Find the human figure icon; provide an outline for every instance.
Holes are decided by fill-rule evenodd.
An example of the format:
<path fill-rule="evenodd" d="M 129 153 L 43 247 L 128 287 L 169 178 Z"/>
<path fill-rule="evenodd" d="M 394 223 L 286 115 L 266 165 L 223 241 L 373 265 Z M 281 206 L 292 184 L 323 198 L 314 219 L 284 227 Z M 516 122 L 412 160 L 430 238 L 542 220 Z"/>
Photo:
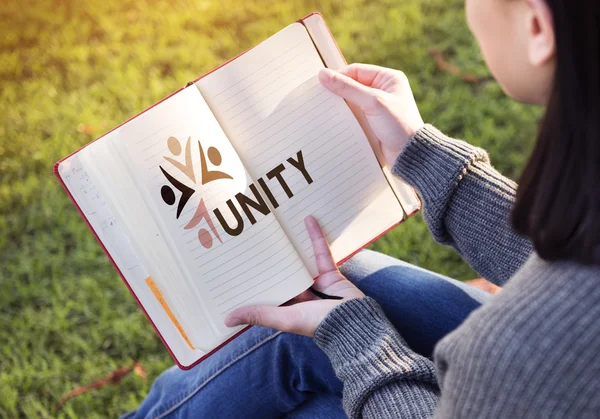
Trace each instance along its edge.
<path fill-rule="evenodd" d="M 165 170 L 160 165 L 159 167 L 160 169 L 169 182 L 178 190 L 182 193 L 181 197 L 178 204 L 177 209 L 176 218 L 178 219 L 183 209 L 191 197 L 196 191 L 180 182 L 172 176 Z M 163 185 L 161 189 L 161 196 L 163 200 L 166 204 L 170 206 L 174 205 L 176 200 L 175 193 L 171 187 L 167 185 Z"/>
<path fill-rule="evenodd" d="M 231 176 L 223 172 L 214 170 L 210 172 L 207 167 L 206 160 L 201 143 L 198 141 L 202 170 L 202 184 L 206 184 L 212 181 L 225 178 L 229 179 L 233 179 Z M 216 147 L 211 146 L 207 150 L 207 156 L 209 161 L 215 166 L 221 166 L 222 158 L 220 153 Z"/>
<path fill-rule="evenodd" d="M 191 137 L 188 137 L 185 148 L 185 164 L 182 163 L 170 157 L 164 156 L 164 159 L 176 167 L 195 183 L 196 183 L 195 176 L 191 154 L 191 150 L 190 145 Z M 182 151 L 181 145 L 179 141 L 176 137 L 170 136 L 167 140 L 167 146 L 170 152 L 175 156 L 179 156 Z"/>
<path fill-rule="evenodd" d="M 210 216 L 205 204 L 204 199 L 201 199 L 194 215 L 188 224 L 183 228 L 186 230 L 192 229 L 198 225 L 200 221 L 205 220 L 207 224 L 210 229 L 210 232 L 204 228 L 199 229 L 197 235 L 200 242 L 203 247 L 207 249 L 212 247 L 213 241 L 211 234 L 212 233 L 222 244 L 222 240 Z"/>
<path fill-rule="evenodd" d="M 163 201 L 170 206 L 174 205 L 177 199 L 173 187 L 182 193 L 177 206 L 176 218 L 178 219 L 187 203 L 196 191 L 176 179 L 171 175 L 161 166 L 158 166 L 170 184 L 161 186 L 161 196 Z M 222 155 L 216 147 L 211 146 L 207 149 L 205 155 L 201 142 L 198 141 L 199 152 L 201 167 L 201 185 L 220 179 L 234 179 L 230 175 L 224 172 L 216 170 L 209 170 L 207 166 L 207 159 L 214 166 L 220 166 L 222 162 Z M 205 204 L 204 199 L 201 199 L 194 215 L 184 228 L 187 230 L 196 227 L 204 219 L 207 223 L 210 231 L 203 228 L 198 231 L 198 238 L 202 246 L 206 248 L 211 248 L 213 244 L 212 234 L 221 242 L 223 242 L 213 223 Z M 171 157 L 164 156 L 164 159 L 180 170 L 183 173 L 195 184 L 197 184 L 192 160 L 190 147 L 191 137 L 188 137 L 185 147 L 185 151 L 182 150 L 181 144 L 176 137 L 170 136 L 167 140 L 167 146 L 170 152 L 175 156 L 180 156 L 183 151 L 184 157 L 184 164 Z"/>

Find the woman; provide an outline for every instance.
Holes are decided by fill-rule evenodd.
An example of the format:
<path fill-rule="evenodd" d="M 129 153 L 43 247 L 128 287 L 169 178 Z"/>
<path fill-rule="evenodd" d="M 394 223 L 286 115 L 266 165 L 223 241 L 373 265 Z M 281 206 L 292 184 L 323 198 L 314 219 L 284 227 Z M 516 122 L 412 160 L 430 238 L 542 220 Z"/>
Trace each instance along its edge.
<path fill-rule="evenodd" d="M 367 65 L 351 65 L 339 72 L 323 70 L 320 80 L 331 91 L 363 108 L 395 173 L 415 187 L 423 197 L 425 218 L 435 239 L 454 247 L 482 276 L 505 288 L 494 296 L 373 252 L 364 251 L 337 270 L 315 219 L 306 219 L 321 275 L 315 285 L 318 291 L 344 299 L 320 299 L 307 292 L 298 298 L 297 304 L 285 307 L 245 307 L 233 312 L 225 322 L 230 326 L 249 323 L 295 333 L 289 334 L 258 326 L 189 373 L 172 368 L 159 377 L 135 417 L 272 417 L 286 414 L 292 417 L 344 417 L 396 418 L 405 417 L 515 418 L 520 417 L 600 417 L 600 285 L 600 81 L 600 3 L 575 0 L 467 0 L 467 18 L 492 72 L 507 93 L 518 100 L 547 106 L 535 148 L 518 187 L 492 169 L 485 151 L 447 137 L 422 121 L 405 76 L 398 71 Z"/>

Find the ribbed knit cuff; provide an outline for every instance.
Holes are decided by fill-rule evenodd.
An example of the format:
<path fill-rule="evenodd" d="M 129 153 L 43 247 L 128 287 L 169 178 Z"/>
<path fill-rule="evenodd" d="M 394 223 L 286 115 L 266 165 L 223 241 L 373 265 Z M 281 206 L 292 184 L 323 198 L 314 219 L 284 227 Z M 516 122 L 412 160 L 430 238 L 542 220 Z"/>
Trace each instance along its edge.
<path fill-rule="evenodd" d="M 376 374 L 383 372 L 388 375 L 393 371 L 400 372 L 399 367 L 410 368 L 410 361 L 422 357 L 411 350 L 387 318 L 378 303 L 370 297 L 359 298 L 344 302 L 331 311 L 321 323 L 315 332 L 314 340 L 317 344 L 328 356 L 337 373 L 347 374 L 351 375 L 355 372 L 363 378 L 367 375 L 364 364 L 368 363 L 372 367 L 369 372 Z M 402 366 L 398 365 L 398 360 L 402 360 Z"/>
<path fill-rule="evenodd" d="M 432 361 L 412 351 L 391 324 L 376 301 L 368 297 L 347 301 L 334 308 L 321 323 L 315 332 L 314 341 L 328 355 L 337 376 L 344 382 L 344 407 L 350 417 L 361 417 L 360 410 L 368 398 L 376 392 L 400 382 L 420 382 L 437 388 L 435 368 Z M 393 398 L 392 392 L 385 397 Z"/>
<path fill-rule="evenodd" d="M 414 134 L 405 148 L 398 157 L 392 170 L 394 174 L 401 177 L 408 183 L 419 191 L 425 202 L 433 202 L 448 196 L 467 172 L 471 164 L 478 161 L 489 163 L 489 157 L 483 149 L 473 146 L 465 142 L 447 137 L 433 126 L 427 124 Z"/>
<path fill-rule="evenodd" d="M 376 301 L 369 297 L 359 298 L 344 302 L 331 311 L 321 323 L 315 332 L 314 340 L 317 344 L 330 358 L 332 363 L 343 362 L 354 358 L 358 355 L 373 348 L 375 343 L 385 336 L 395 331 Z"/>

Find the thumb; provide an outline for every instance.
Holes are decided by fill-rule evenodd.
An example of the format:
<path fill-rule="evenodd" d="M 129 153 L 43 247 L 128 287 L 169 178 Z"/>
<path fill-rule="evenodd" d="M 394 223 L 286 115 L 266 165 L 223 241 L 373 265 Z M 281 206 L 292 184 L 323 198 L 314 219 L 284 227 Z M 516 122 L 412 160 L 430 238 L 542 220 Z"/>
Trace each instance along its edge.
<path fill-rule="evenodd" d="M 333 93 L 357 105 L 362 109 L 376 97 L 377 90 L 364 85 L 345 75 L 328 68 L 324 68 L 320 70 L 318 77 L 323 86 L 325 87 Z"/>
<path fill-rule="evenodd" d="M 225 326 L 232 327 L 245 324 L 250 325 L 256 325 L 273 328 L 281 330 L 282 324 L 282 315 L 281 311 L 284 307 L 258 306 L 247 306 L 235 310 L 224 319 Z"/>

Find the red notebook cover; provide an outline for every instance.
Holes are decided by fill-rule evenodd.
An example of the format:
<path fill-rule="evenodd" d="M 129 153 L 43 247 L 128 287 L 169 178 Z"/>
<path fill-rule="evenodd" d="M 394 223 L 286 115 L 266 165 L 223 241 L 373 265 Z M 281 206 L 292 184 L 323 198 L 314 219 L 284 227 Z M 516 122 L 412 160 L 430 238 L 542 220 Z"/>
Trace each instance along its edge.
<path fill-rule="evenodd" d="M 151 324 L 178 367 L 185 370 L 189 370 L 219 350 L 251 327 L 252 326 L 248 326 L 231 337 L 215 348 L 198 359 L 190 365 L 182 365 L 170 347 L 167 341 L 163 336 L 140 300 L 128 282 L 125 276 L 112 257 L 104 244 L 86 216 L 84 212 L 68 188 L 59 172 L 59 168 L 60 164 L 72 156 L 76 154 L 92 143 L 99 140 L 123 125 L 141 115 L 185 88 L 186 87 L 182 87 L 148 108 L 102 135 L 96 139 L 77 150 L 55 163 L 53 170 L 63 188 L 92 232 L 105 253 Z M 338 262 L 339 266 L 361 250 L 365 248 L 398 226 L 403 221 L 400 221 L 382 233 L 361 246 Z M 240 54 L 194 80 L 186 85 L 190 85 L 205 77 L 220 68 L 237 59 L 252 49 L 251 48 Z M 322 16 L 317 12 L 313 12 L 298 20 L 301 24 L 306 19 L 314 15 Z M 407 218 L 415 214 L 418 210 L 418 208 L 410 214 L 407 214 Z M 331 37 L 337 48 L 341 52 L 332 34 Z M 330 34 L 332 32 L 327 28 Z"/>

